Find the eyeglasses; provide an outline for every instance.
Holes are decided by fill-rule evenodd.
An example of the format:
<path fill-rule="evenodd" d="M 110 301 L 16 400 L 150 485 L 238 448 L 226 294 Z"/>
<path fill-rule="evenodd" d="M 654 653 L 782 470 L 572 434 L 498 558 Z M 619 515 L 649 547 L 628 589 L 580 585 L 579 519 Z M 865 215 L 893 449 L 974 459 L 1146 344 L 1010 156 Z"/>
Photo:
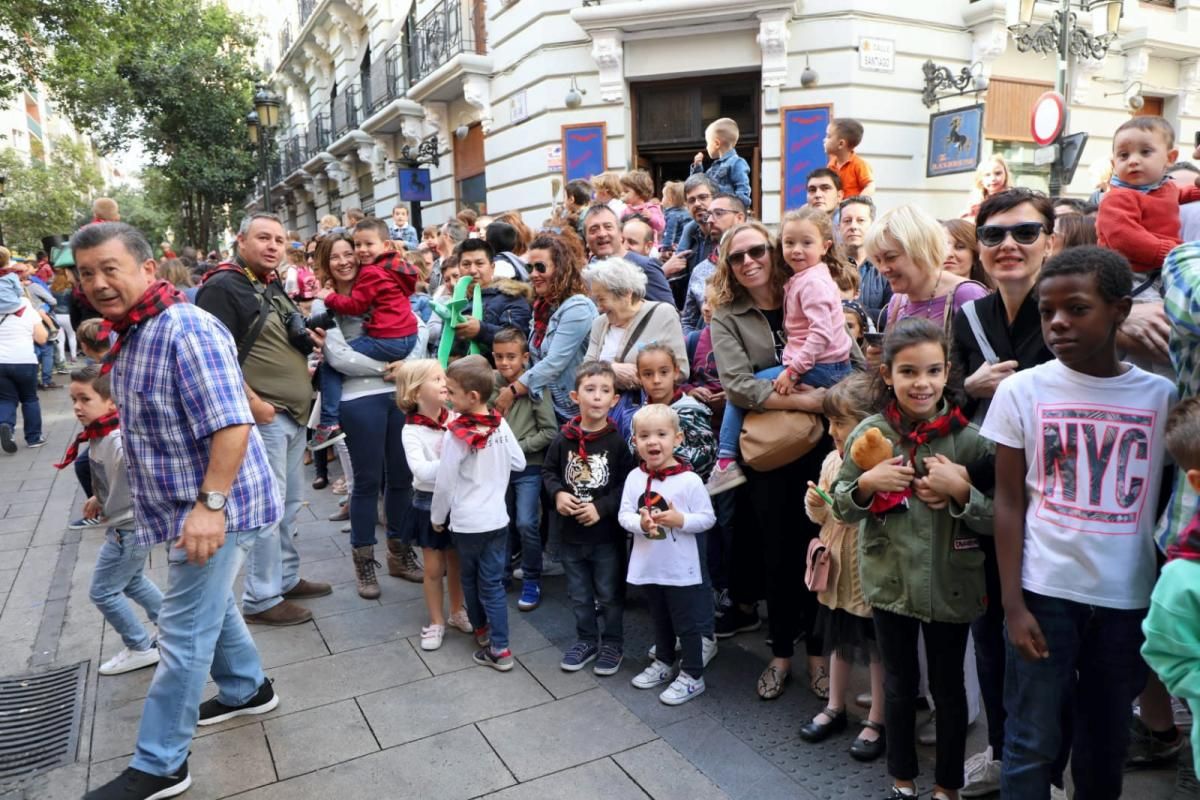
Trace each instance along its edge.
<path fill-rule="evenodd" d="M 530 270 L 539 274 L 544 274 L 551 268 L 546 263 L 540 262 L 534 262 L 529 264 Z"/>
<path fill-rule="evenodd" d="M 699 194 L 691 195 L 686 198 L 686 203 L 688 206 L 692 206 L 702 202 L 706 202 L 711 201 L 712 195 L 708 193 Z"/>
<path fill-rule="evenodd" d="M 1010 233 L 1014 241 L 1019 244 L 1026 245 L 1033 244 L 1046 229 L 1045 223 L 1037 222 L 1026 222 L 1009 226 L 993 225 L 983 225 L 977 227 L 977 238 L 982 246 L 993 247 L 1001 245 Z"/>
<path fill-rule="evenodd" d="M 707 214 L 712 217 L 720 219 L 727 215 L 736 213 L 732 210 L 719 208 L 709 208 Z"/>
<path fill-rule="evenodd" d="M 736 267 L 740 267 L 747 256 L 753 260 L 758 261 L 765 257 L 769 249 L 768 245 L 764 243 L 750 247 L 745 250 L 732 252 L 727 255 L 727 259 L 731 266 Z"/>

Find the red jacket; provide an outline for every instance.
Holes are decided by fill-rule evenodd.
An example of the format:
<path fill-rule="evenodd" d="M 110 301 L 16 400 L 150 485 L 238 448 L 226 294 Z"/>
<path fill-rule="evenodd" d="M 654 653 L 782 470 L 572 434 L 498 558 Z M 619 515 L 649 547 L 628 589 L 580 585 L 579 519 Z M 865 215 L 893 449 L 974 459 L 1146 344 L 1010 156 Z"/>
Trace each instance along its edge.
<path fill-rule="evenodd" d="M 390 252 L 381 256 L 374 262 L 361 267 L 349 296 L 331 294 L 325 300 L 326 306 L 336 313 L 356 316 L 368 314 L 364 324 L 364 333 L 374 338 L 399 338 L 417 333 L 418 325 L 409 298 L 414 293 L 418 277 L 416 268 L 404 261 L 398 253 Z"/>
<path fill-rule="evenodd" d="M 1148 193 L 1114 186 L 1103 197 L 1097 217 L 1097 232 L 1099 244 L 1119 252 L 1129 260 L 1135 272 L 1144 273 L 1160 270 L 1167 254 L 1181 243 L 1179 211 L 1179 204 L 1200 200 L 1200 188 L 1193 186 L 1181 187 L 1170 179 L 1164 185 Z"/>

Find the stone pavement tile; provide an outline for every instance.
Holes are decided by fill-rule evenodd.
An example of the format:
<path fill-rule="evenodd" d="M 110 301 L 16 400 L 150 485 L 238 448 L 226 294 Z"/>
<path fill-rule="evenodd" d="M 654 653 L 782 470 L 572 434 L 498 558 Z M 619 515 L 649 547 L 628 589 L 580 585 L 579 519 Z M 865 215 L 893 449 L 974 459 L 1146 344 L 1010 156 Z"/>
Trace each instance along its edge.
<path fill-rule="evenodd" d="M 314 623 L 309 622 L 301 625 L 276 628 L 259 627 L 252 630 L 252 635 L 259 652 L 261 661 L 264 669 L 272 669 L 284 665 L 330 655 L 329 650 Z"/>
<path fill-rule="evenodd" d="M 301 577 L 314 581 L 328 582 L 332 584 L 353 583 L 355 579 L 353 564 L 351 559 L 348 555 L 342 557 L 308 561 L 302 558 L 300 568 Z M 384 554 L 376 547 L 376 558 L 382 562 Z"/>
<path fill-rule="evenodd" d="M 275 681 L 275 687 L 281 696 L 281 704 L 273 714 L 289 713 L 401 685 L 430 676 L 429 672 L 406 641 L 398 641 L 350 651 L 289 665 L 272 670 L 270 675 Z"/>
<path fill-rule="evenodd" d="M 478 649 L 473 637 L 448 626 L 441 647 L 434 651 L 424 651 L 420 649 L 420 636 L 411 636 L 408 640 L 428 669 L 436 676 L 464 669 L 476 667 L 472 659 L 473 652 Z"/>
<path fill-rule="evenodd" d="M 44 500 L 33 500 L 31 497 L 21 502 L 12 503 L 8 505 L 3 516 L 6 518 L 30 516 L 40 516 L 46 504 Z"/>
<path fill-rule="evenodd" d="M 643 649 L 632 651 L 635 657 L 631 658 L 628 649 L 622 668 L 616 675 L 597 680 L 611 695 L 632 712 L 645 724 L 656 730 L 696 715 L 703 714 L 712 689 L 706 686 L 705 694 L 680 706 L 669 706 L 661 702 L 658 697 L 665 686 L 650 690 L 637 689 L 631 685 L 631 679 L 650 663 Z"/>
<path fill-rule="evenodd" d="M 595 690 L 480 723 L 478 727 L 520 781 L 529 780 L 636 746 L 656 738 L 654 733 L 606 692 Z"/>
<path fill-rule="evenodd" d="M 728 796 L 665 741 L 659 739 L 615 755 L 611 757 L 644 791 L 657 800 L 661 798 L 687 798 L 691 800 L 728 800 Z"/>
<path fill-rule="evenodd" d="M 327 535 L 322 536 L 316 535 L 302 536 L 295 538 L 295 546 L 301 558 L 302 565 L 322 560 L 334 558 L 344 559 L 348 556 L 338 547 L 334 539 Z"/>
<path fill-rule="evenodd" d="M 0 551 L 0 569 L 17 569 L 21 564 L 25 556 L 25 552 L 22 548 L 21 549 L 5 550 Z"/>
<path fill-rule="evenodd" d="M 355 583 L 342 583 L 332 585 L 332 594 L 322 597 L 306 599 L 300 602 L 313 613 L 314 618 L 318 619 L 345 612 L 380 606 L 381 602 L 374 600 L 368 600 L 358 597 Z"/>
<path fill-rule="evenodd" d="M 33 529 L 22 530 L 13 525 L 11 531 L 3 531 L 5 522 L 19 522 L 30 518 L 25 517 L 11 520 L 0 518 L 0 551 L 24 549 L 28 547 L 33 536 Z"/>
<path fill-rule="evenodd" d="M 0 788 L 0 795 L 7 800 L 78 800 L 88 789 L 88 764 L 80 762 L 68 765 L 37 776 L 17 784 L 6 785 Z"/>
<path fill-rule="evenodd" d="M 410 683 L 403 686 L 368 695 L 359 695 L 358 700 L 380 744 L 385 748 L 419 739 L 464 725 L 550 702 L 554 699 L 524 669 L 516 668 L 505 675 L 473 664 L 472 668 Z"/>
<path fill-rule="evenodd" d="M 514 784 L 513 777 L 474 727 L 466 726 L 452 731 L 341 763 L 332 767 L 259 789 L 243 796 L 238 800 L 330 800 L 334 798 L 436 798 L 440 800 L 465 800 L 483 795 Z"/>
<path fill-rule="evenodd" d="M 99 676 L 95 694 L 97 711 L 111 711 L 132 702 L 143 702 L 156 671 L 152 667 L 123 674 L 111 676 Z M 98 665 L 94 663 L 92 667 L 93 673 Z"/>
<path fill-rule="evenodd" d="M 646 793 L 610 759 L 605 758 L 511 787 L 486 796 L 491 800 L 559 800 L 570 797 L 579 798 L 604 798 L 608 800 L 646 800 Z M 687 795 L 678 794 L 672 796 L 682 798 Z M 664 798 L 669 795 L 659 795 Z"/>
<path fill-rule="evenodd" d="M 423 583 L 409 581 L 387 575 L 386 568 L 377 572 L 381 590 L 381 596 L 378 601 L 384 605 L 400 603 L 415 599 L 424 599 Z M 380 558 L 382 564 L 384 559 Z"/>
<path fill-rule="evenodd" d="M 424 602 L 420 600 L 413 600 L 408 602 L 389 606 L 377 606 L 321 618 L 315 623 L 332 652 L 340 652 L 399 639 L 419 633 L 427 618 Z"/>
<path fill-rule="evenodd" d="M 527 621 L 552 643 L 564 648 L 573 644 L 576 639 L 576 632 L 573 611 L 563 587 L 555 587 L 551 585 L 554 581 L 563 581 L 560 577 L 543 581 L 543 597 L 540 606 L 532 612 L 522 613 L 522 618 Z M 519 596 L 519 582 L 515 582 L 518 586 Z"/>
<path fill-rule="evenodd" d="M 380 750 L 379 746 L 358 705 L 353 699 L 340 702 L 268 720 L 263 724 L 280 781 Z"/>
<path fill-rule="evenodd" d="M 129 756 L 134 750 L 144 702 L 144 695 L 123 704 L 105 708 L 97 707 L 94 723 L 94 731 L 90 756 L 92 762 L 100 762 L 119 757 Z"/>
<path fill-rule="evenodd" d="M 43 474 L 35 477 L 26 478 L 21 485 L 21 491 L 33 491 L 49 489 L 53 486 L 55 479 L 54 475 L 47 477 Z"/>
<path fill-rule="evenodd" d="M 758 800 L 817 800 L 817 796 L 805 791 L 796 783 L 742 741 L 722 727 L 721 723 L 706 715 L 699 715 L 659 729 L 663 739 L 705 774 L 732 798 L 754 798 Z"/>
<path fill-rule="evenodd" d="M 272 783 L 277 779 L 262 725 L 254 724 L 193 740 L 188 764 L 193 783 L 187 794 L 188 800 L 215 800 Z M 94 789 L 119 774 L 128 766 L 129 758 L 117 758 L 106 762 L 93 764 L 89 781 L 90 788 Z"/>
<path fill-rule="evenodd" d="M 594 688 L 598 682 L 610 680 L 605 678 L 597 678 L 591 670 L 592 665 L 588 665 L 585 669 L 573 673 L 562 670 L 560 664 L 564 652 L 558 647 L 552 646 L 517 657 L 522 665 L 531 672 L 536 680 L 558 700 Z"/>
<path fill-rule="evenodd" d="M 857 725 L 852 725 L 846 733 L 815 745 L 798 739 L 760 753 L 813 795 L 824 800 L 854 800 L 866 796 L 878 796 L 887 791 L 891 783 L 887 773 L 886 758 L 867 764 L 855 761 L 848 755 L 848 749 L 859 729 Z M 924 775 L 932 775 L 932 762 L 921 757 L 921 770 Z M 932 753 L 932 748 L 918 748 L 919 757 Z"/>
<path fill-rule="evenodd" d="M 519 612 L 515 610 L 515 599 L 510 598 L 511 602 L 508 616 L 509 630 L 509 647 L 516 656 L 543 649 L 551 643 Z"/>
<path fill-rule="evenodd" d="M 17 575 L 17 568 L 0 569 L 0 593 L 7 593 L 10 589 Z"/>

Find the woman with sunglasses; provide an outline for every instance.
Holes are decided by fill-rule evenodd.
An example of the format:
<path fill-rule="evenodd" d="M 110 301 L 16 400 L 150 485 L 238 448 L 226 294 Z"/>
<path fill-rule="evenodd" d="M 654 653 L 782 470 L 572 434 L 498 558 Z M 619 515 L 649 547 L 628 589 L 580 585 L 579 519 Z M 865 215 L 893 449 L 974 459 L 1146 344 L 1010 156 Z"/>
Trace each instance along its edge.
<path fill-rule="evenodd" d="M 531 242 L 526 255 L 530 281 L 535 296 L 528 343 L 531 366 L 520 378 L 499 394 L 494 405 L 504 414 L 517 397 L 529 394 L 539 401 L 542 391 L 550 391 L 555 412 L 561 424 L 579 414 L 578 407 L 569 397 L 574 387 L 575 373 L 587 350 L 589 332 L 598 313 L 595 305 L 587 295 L 581 272 L 581 265 L 586 260 L 581 241 L 568 230 L 560 235 L 542 232 Z"/>
<path fill-rule="evenodd" d="M 804 633 L 811 690 L 827 698 L 828 674 L 820 638 L 813 635 L 817 609 L 816 595 L 804 588 L 802 580 L 807 545 L 820 532 L 796 505 L 780 498 L 798 497 L 796 489 L 818 479 L 822 462 L 832 443 L 827 440 L 796 461 L 767 472 L 744 467 L 746 484 L 738 489 L 730 565 L 730 596 L 733 603 L 716 622 L 717 638 L 725 638 L 761 627 L 756 605 L 766 595 L 772 657 L 756 684 L 759 697 L 770 700 L 780 696 L 790 675 L 795 640 Z M 755 372 L 780 365 L 786 336 L 783 319 L 784 286 L 793 270 L 779 257 L 770 233 L 758 222 L 746 222 L 731 229 L 722 239 L 713 285 L 712 339 L 714 355 L 728 401 L 747 411 L 782 409 L 822 413 L 823 388 L 783 395 L 775 392 L 772 380 L 755 378 Z"/>

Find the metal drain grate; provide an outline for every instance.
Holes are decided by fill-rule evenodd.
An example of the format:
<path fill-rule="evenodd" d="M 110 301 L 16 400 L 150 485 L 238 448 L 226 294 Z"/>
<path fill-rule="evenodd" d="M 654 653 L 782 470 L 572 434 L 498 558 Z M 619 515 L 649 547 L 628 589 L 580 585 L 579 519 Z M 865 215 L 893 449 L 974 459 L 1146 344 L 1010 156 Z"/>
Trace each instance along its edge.
<path fill-rule="evenodd" d="M 74 761 L 79 735 L 87 669 L 84 663 L 52 671 L 13 677 L 0 678 L 0 781 L 7 781 L 46 771 Z"/>

